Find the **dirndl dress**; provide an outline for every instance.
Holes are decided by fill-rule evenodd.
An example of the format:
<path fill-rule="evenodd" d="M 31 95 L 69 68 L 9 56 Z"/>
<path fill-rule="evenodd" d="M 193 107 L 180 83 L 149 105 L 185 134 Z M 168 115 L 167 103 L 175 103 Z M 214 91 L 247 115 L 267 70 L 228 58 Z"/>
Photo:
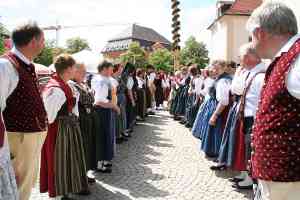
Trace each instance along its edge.
<path fill-rule="evenodd" d="M 55 190 L 57 196 L 80 192 L 88 188 L 88 183 L 87 181 L 85 160 L 84 153 L 84 149 L 78 117 L 71 113 L 68 115 L 62 115 L 58 117 L 58 129 L 55 148 L 55 165 L 54 169 L 55 173 Z"/>
<path fill-rule="evenodd" d="M 238 114 L 240 106 L 240 104 L 239 97 L 236 97 L 236 99 L 230 109 L 224 130 L 221 144 L 218 158 L 218 162 L 224 164 L 228 167 L 232 167 L 233 162 L 234 158 L 235 147 L 236 129 L 236 125 L 238 118 Z"/>
<path fill-rule="evenodd" d="M 98 120 L 99 120 L 97 115 L 93 108 L 94 97 L 93 97 L 92 93 L 87 90 L 87 87 L 86 89 L 76 84 L 75 85 L 80 94 L 78 105 L 79 107 L 79 119 L 83 142 L 85 154 L 85 158 L 87 170 L 95 169 L 96 168 L 95 155 L 96 152 L 95 145 L 96 134 L 95 129 L 95 123 L 99 123 Z"/>
<path fill-rule="evenodd" d="M 208 95 L 207 94 L 204 100 L 204 101 L 199 108 L 197 115 L 192 128 L 192 132 L 193 136 L 199 139 L 202 139 L 203 135 L 203 134 L 206 130 L 208 126 L 208 124 L 210 117 L 208 111 L 211 107 L 213 103 L 213 102 L 210 96 Z"/>

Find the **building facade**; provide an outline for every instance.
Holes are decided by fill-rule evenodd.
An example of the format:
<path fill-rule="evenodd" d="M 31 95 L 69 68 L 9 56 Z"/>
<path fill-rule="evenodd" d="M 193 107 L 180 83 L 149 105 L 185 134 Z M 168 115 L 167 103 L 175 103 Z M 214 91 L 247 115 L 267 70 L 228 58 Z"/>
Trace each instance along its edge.
<path fill-rule="evenodd" d="M 147 54 L 151 52 L 157 48 L 166 48 L 170 50 L 171 48 L 171 42 L 154 30 L 153 29 L 137 25 L 138 24 L 134 24 L 128 28 L 118 35 L 112 39 L 108 41 L 106 45 L 102 51 L 102 53 L 105 59 L 110 60 L 115 60 L 119 58 L 121 54 L 125 53 L 128 49 L 130 44 L 133 42 L 138 42 L 142 48 L 146 51 Z"/>
<path fill-rule="evenodd" d="M 230 1 L 218 1 L 216 5 L 217 12 L 217 16 L 213 22 L 208 28 L 211 34 L 211 46 L 209 56 L 211 60 L 219 59 L 232 60 L 238 62 L 239 50 L 240 46 L 250 41 L 250 35 L 246 29 L 246 23 L 253 10 L 262 4 L 262 0 L 240 0 Z"/>

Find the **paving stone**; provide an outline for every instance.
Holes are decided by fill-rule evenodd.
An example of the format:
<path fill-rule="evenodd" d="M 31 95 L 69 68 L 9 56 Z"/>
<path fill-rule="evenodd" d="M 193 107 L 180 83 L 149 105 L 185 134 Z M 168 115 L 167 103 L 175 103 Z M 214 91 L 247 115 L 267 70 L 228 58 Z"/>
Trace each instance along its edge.
<path fill-rule="evenodd" d="M 147 122 L 142 123 L 137 126 L 130 141 L 117 146 L 117 154 L 114 160 L 113 174 L 95 174 L 97 179 L 97 183 L 91 186 L 92 194 L 86 197 L 78 196 L 73 197 L 79 200 L 206 200 L 246 200 L 251 199 L 251 191 L 239 192 L 233 189 L 227 178 L 234 176 L 233 172 L 212 172 L 209 168 L 213 163 L 205 158 L 205 157 L 199 150 L 199 141 L 193 137 L 189 130 L 185 128 L 177 122 L 172 120 L 167 112 L 161 112 L 154 116 L 148 118 Z M 34 190 L 30 200 L 48 200 L 47 194 L 39 194 L 38 184 Z"/>

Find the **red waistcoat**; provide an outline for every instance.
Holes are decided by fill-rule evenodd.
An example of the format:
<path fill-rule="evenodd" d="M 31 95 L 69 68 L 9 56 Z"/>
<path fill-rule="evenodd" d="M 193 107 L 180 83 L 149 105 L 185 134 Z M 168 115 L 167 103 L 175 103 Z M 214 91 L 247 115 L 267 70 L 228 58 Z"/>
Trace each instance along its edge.
<path fill-rule="evenodd" d="M 4 123 L 5 121 L 6 130 L 10 132 L 36 132 L 45 131 L 46 127 L 46 120 L 47 118 L 46 113 L 40 93 L 38 88 L 36 74 L 33 66 L 29 66 L 16 56 L 10 52 L 6 57 L 10 60 L 14 61 L 16 65 L 15 67 L 18 73 L 19 79 L 16 89 L 12 93 L 8 98 L 6 102 L 7 104 L 6 108 L 3 113 Z"/>
<path fill-rule="evenodd" d="M 289 182 L 300 181 L 300 100 L 292 96 L 288 91 L 286 85 L 286 77 L 290 69 L 292 64 L 300 54 L 300 39 L 294 43 L 294 44 L 287 53 L 284 53 L 270 65 L 266 73 L 265 82 L 261 94 L 260 103 L 253 130 L 253 144 L 252 167 L 253 177 L 261 180 L 283 182 Z"/>

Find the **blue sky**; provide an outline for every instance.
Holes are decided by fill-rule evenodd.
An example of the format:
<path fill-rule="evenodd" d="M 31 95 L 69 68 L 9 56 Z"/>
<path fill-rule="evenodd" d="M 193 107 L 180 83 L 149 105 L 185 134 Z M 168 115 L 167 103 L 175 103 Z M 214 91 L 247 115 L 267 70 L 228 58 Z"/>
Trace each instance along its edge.
<path fill-rule="evenodd" d="M 131 23 L 136 23 L 153 28 L 171 40 L 171 0 L 80 0 L 0 0 L 0 21 L 5 24 L 11 29 L 21 21 L 25 21 L 28 19 L 32 19 L 36 21 L 42 26 L 55 25 L 57 19 L 61 25 L 82 25 L 91 24 L 116 23 L 128 24 L 120 26 L 106 26 L 99 28 L 88 28 L 66 29 L 59 32 L 59 41 L 60 45 L 64 45 L 65 40 L 71 37 L 80 36 L 88 40 L 93 50 L 100 51 L 103 47 L 107 40 L 117 34 L 124 29 Z M 181 0 L 181 4 L 182 40 L 186 40 L 191 35 L 196 36 L 199 40 L 203 40 L 207 43 L 209 43 L 207 35 L 206 26 L 214 19 L 215 4 L 216 0 Z M 55 39 L 55 32 L 52 31 L 46 31 L 46 39 Z"/>

